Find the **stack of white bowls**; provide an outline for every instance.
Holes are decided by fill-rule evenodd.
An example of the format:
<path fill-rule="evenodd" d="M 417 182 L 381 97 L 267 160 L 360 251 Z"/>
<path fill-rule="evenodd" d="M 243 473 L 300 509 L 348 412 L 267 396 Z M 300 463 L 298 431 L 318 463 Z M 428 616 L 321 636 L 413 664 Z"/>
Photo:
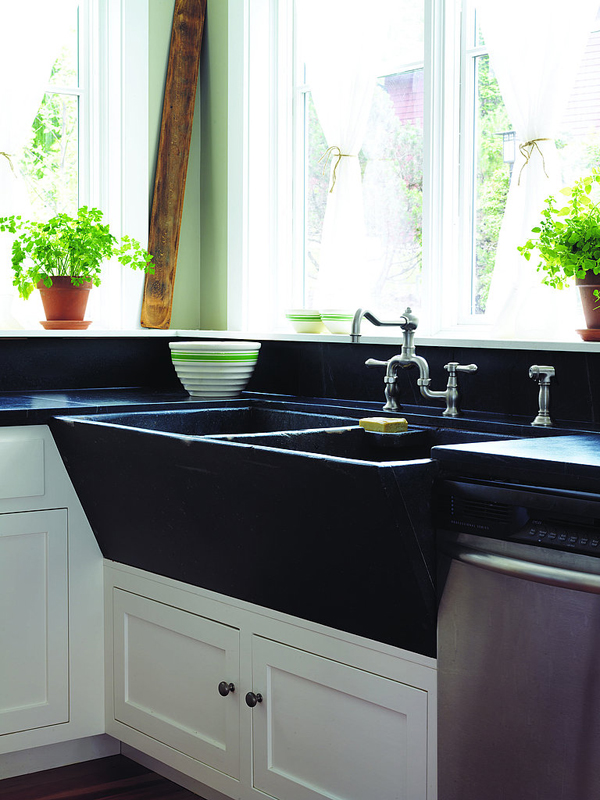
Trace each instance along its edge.
<path fill-rule="evenodd" d="M 257 361 L 261 344 L 256 342 L 234 341 L 175 341 L 169 343 L 173 365 L 183 386 L 191 396 L 209 399 L 227 399 L 239 396 L 246 386 L 252 374 Z"/>
<path fill-rule="evenodd" d="M 301 309 L 291 309 L 286 312 L 286 317 L 293 327 L 296 332 L 301 333 L 320 333 L 325 331 L 319 310 Z"/>

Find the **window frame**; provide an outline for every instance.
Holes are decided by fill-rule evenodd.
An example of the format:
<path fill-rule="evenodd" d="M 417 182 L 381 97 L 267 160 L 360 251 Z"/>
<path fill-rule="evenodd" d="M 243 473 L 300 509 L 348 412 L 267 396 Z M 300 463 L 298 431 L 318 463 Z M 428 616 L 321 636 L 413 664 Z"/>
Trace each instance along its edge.
<path fill-rule="evenodd" d="M 228 327 L 232 330 L 290 332 L 283 317 L 283 309 L 297 304 L 303 281 L 303 172 L 301 161 L 288 155 L 303 137 L 301 121 L 286 93 L 295 85 L 289 47 L 282 46 L 278 34 L 290 32 L 292 0 L 227 0 L 230 20 L 229 91 Z M 425 0 L 423 256 L 422 296 L 419 335 L 437 338 L 491 339 L 493 328 L 482 315 L 471 313 L 473 203 L 466 202 L 466 195 L 473 190 L 473 149 L 466 124 L 473 102 L 474 81 L 466 81 L 466 71 L 474 65 L 474 57 L 488 52 L 485 46 L 468 47 L 467 29 L 472 13 L 470 0 Z M 261 142 L 262 154 L 253 165 L 256 141 Z M 292 259 L 301 269 L 278 268 Z M 385 337 L 387 331 L 378 329 L 377 334 Z M 278 112 L 283 122 L 277 126 Z"/>

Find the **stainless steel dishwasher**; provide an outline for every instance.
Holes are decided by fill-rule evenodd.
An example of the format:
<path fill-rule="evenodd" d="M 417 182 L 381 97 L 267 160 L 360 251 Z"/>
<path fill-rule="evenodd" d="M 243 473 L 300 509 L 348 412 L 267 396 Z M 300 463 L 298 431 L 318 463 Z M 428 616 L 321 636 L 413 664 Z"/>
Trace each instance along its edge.
<path fill-rule="evenodd" d="M 600 796 L 600 494 L 473 478 L 440 481 L 438 501 L 439 603 L 438 632 L 439 754 L 439 800 L 598 800 Z"/>

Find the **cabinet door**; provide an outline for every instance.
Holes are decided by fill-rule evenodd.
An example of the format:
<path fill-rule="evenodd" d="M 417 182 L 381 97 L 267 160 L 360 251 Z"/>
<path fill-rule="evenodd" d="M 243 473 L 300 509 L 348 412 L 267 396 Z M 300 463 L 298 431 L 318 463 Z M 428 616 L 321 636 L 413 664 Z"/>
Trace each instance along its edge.
<path fill-rule="evenodd" d="M 422 690 L 303 651 L 256 636 L 253 640 L 253 690 L 263 695 L 263 701 L 253 708 L 254 786 L 270 795 L 287 800 L 367 800 L 424 800 L 427 796 L 427 692 Z"/>
<path fill-rule="evenodd" d="M 239 777 L 239 695 L 237 688 L 239 669 L 239 630 L 164 604 L 114 588 L 114 670 L 115 718 L 173 748 L 235 778 Z M 234 691 L 224 696 L 219 693 L 220 681 L 234 684 Z"/>
<path fill-rule="evenodd" d="M 69 714 L 68 597 L 67 568 L 67 511 L 61 510 L 0 514 L 0 735 L 68 722 Z"/>

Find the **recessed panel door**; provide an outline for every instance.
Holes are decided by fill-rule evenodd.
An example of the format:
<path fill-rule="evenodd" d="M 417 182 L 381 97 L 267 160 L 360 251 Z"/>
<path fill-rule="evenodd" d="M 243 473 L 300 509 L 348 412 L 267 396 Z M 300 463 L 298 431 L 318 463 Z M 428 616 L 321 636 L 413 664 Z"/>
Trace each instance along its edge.
<path fill-rule="evenodd" d="M 60 510 L 0 514 L 0 735 L 69 722 L 69 651 L 67 552 L 67 511 Z"/>
<path fill-rule="evenodd" d="M 114 682 L 116 719 L 201 762 L 235 778 L 239 777 L 239 693 L 237 689 L 239 669 L 239 630 L 185 611 L 118 589 L 114 589 Z"/>
<path fill-rule="evenodd" d="M 253 690 L 264 698 L 253 707 L 254 786 L 272 796 L 290 800 L 424 800 L 427 796 L 427 692 L 399 682 L 259 637 L 253 637 Z"/>

